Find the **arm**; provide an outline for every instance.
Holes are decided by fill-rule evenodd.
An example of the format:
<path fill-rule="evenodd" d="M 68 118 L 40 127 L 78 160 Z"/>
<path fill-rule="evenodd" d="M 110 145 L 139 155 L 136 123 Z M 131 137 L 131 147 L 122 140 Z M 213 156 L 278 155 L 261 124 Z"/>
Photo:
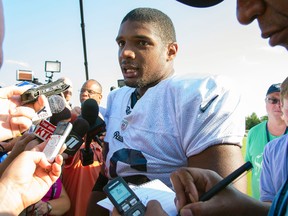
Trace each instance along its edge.
<path fill-rule="evenodd" d="M 106 196 L 104 192 L 102 191 L 92 191 L 88 202 L 87 210 L 86 215 L 89 216 L 98 215 L 105 216 L 109 216 L 109 210 L 106 209 L 102 207 L 97 204 L 96 203 L 101 200 L 106 198 Z"/>
<path fill-rule="evenodd" d="M 262 165 L 262 168 L 260 178 L 260 200 L 266 202 L 272 202 L 274 198 L 276 195 L 277 191 L 275 191 L 274 186 L 275 185 L 273 181 L 273 180 L 277 179 L 277 176 L 275 172 L 274 173 L 272 172 L 273 164 L 273 160 L 271 160 L 273 155 L 273 153 L 271 152 L 269 152 L 268 143 L 264 149 Z M 283 167 L 279 165 L 278 169 L 280 169 Z"/>
<path fill-rule="evenodd" d="M 225 177 L 231 173 L 239 167 L 244 163 L 240 147 L 235 145 L 227 144 L 219 144 L 208 148 L 204 151 L 199 154 L 192 156 L 188 158 L 188 167 L 195 167 L 205 169 L 209 169 L 217 172 L 220 176 Z M 246 194 L 247 182 L 246 177 L 238 180 L 234 185 L 237 189 Z"/>
<path fill-rule="evenodd" d="M 53 199 L 48 201 L 52 207 L 52 209 L 50 213 L 49 211 L 49 215 L 53 215 L 58 216 L 62 215 L 67 212 L 70 208 L 71 203 L 67 193 L 61 182 L 62 186 L 62 189 L 59 198 Z M 35 209 L 36 207 L 41 216 L 47 213 L 48 211 L 48 207 L 47 202 L 44 202 L 40 200 L 39 202 L 35 204 Z"/>
<path fill-rule="evenodd" d="M 222 177 L 217 174 L 216 172 L 209 170 L 194 168 L 181 168 L 171 174 L 171 180 L 176 193 L 176 206 L 182 216 L 194 215 L 211 215 L 215 216 L 220 215 L 229 215 L 240 216 L 245 215 L 249 216 L 258 215 L 267 215 L 271 204 L 264 203 L 254 199 L 238 191 L 232 186 L 228 186 L 209 200 L 205 202 L 198 202 L 199 197 L 205 192 L 206 192 L 217 183 L 222 180 Z"/>
<path fill-rule="evenodd" d="M 15 138 L 12 140 L 16 141 L 12 150 L 9 154 L 7 158 L 0 164 L 0 178 L 5 170 L 14 159 L 28 147 L 30 151 L 30 149 L 31 149 L 40 143 L 36 136 L 33 134 L 29 134 L 27 133 L 20 137 Z"/>
<path fill-rule="evenodd" d="M 62 190 L 59 198 L 49 201 L 52 207 L 52 211 L 49 213 L 52 215 L 62 215 L 70 209 L 70 204 L 71 206 L 70 200 L 66 191 L 62 183 Z"/>
<path fill-rule="evenodd" d="M 18 215 L 21 211 L 42 198 L 47 192 L 51 186 L 59 177 L 61 173 L 61 166 L 63 161 L 62 157 L 58 155 L 55 159 L 55 161 L 51 164 L 48 162 L 43 152 L 39 152 L 25 151 L 18 156 L 7 168 L 3 174 L 0 180 L 0 214 L 13 215 Z"/>
<path fill-rule="evenodd" d="M 106 198 L 106 196 L 104 192 L 103 191 L 103 187 L 107 184 L 108 180 L 101 172 L 93 188 L 88 202 L 86 214 L 88 216 L 98 215 L 107 216 L 109 215 L 109 211 L 106 209 L 102 207 L 97 204 L 96 203 L 101 200 Z"/>

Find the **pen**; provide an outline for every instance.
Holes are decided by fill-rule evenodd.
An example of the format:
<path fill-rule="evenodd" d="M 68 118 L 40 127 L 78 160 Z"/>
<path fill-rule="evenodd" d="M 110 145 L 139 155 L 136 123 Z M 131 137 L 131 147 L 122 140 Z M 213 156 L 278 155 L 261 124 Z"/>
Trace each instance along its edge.
<path fill-rule="evenodd" d="M 253 167 L 250 161 L 248 161 L 240 167 L 225 178 L 219 182 L 208 191 L 201 196 L 200 195 L 199 201 L 206 201 L 213 197 L 215 195 L 222 190 L 228 185 L 231 183 L 242 174 L 246 171 L 250 170 Z"/>

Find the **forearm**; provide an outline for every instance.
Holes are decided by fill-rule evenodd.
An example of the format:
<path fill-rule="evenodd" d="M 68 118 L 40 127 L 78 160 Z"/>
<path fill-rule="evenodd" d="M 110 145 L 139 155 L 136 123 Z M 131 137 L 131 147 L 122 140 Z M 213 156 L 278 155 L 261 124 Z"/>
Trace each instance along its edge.
<path fill-rule="evenodd" d="M 52 207 L 52 211 L 48 214 L 58 216 L 62 215 L 67 212 L 70 208 L 70 201 L 68 197 L 58 197 L 60 198 L 48 201 L 51 205 Z"/>
<path fill-rule="evenodd" d="M 271 205 L 271 203 L 263 202 L 257 200 L 244 194 L 240 193 L 239 194 L 239 200 L 243 203 L 238 204 L 239 206 L 243 207 L 237 210 L 237 214 L 234 214 L 234 216 L 238 215 L 241 216 L 243 215 L 248 216 L 252 216 L 257 215 L 261 216 L 268 215 L 269 210 Z M 237 205 L 237 204 L 236 202 L 235 205 Z"/>
<path fill-rule="evenodd" d="M 14 192 L 13 185 L 6 181 L 2 181 L 2 179 L 1 178 L 0 187 L 0 215 L 19 215 L 20 213 L 24 208 L 23 203 L 21 199 L 20 194 L 16 192 L 17 193 Z"/>
<path fill-rule="evenodd" d="M 0 179 L 5 170 L 9 165 L 21 152 L 13 151 L 11 151 L 8 155 L 6 159 L 0 164 Z"/>
<path fill-rule="evenodd" d="M 106 198 L 106 194 L 105 196 L 104 192 L 96 191 L 92 191 L 90 196 L 88 204 L 87 209 L 86 215 L 88 216 L 99 215 L 105 216 L 109 216 L 109 211 L 106 209 L 97 204 L 94 204 L 101 200 Z"/>

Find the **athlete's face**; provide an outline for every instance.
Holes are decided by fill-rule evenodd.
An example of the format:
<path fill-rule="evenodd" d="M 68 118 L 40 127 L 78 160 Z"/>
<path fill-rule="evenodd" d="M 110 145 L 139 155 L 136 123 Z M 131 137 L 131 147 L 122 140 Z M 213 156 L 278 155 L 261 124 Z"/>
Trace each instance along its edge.
<path fill-rule="evenodd" d="M 269 42 L 271 46 L 280 45 L 288 49 L 288 0 L 237 0 L 237 17 L 239 22 L 243 24 L 248 24 L 252 22 L 257 19 L 263 38 L 269 38 Z"/>
<path fill-rule="evenodd" d="M 171 60 L 171 46 L 178 46 L 174 44 L 164 44 L 159 35 L 156 27 L 150 23 L 144 23 L 126 20 L 120 27 L 116 41 L 119 47 L 118 58 L 126 86 L 127 85 L 131 87 L 148 88 L 156 84 L 163 79 L 167 77 L 167 75 L 171 73 L 171 63 L 168 62 Z M 177 51 L 177 47 L 173 54 L 175 55 Z"/>

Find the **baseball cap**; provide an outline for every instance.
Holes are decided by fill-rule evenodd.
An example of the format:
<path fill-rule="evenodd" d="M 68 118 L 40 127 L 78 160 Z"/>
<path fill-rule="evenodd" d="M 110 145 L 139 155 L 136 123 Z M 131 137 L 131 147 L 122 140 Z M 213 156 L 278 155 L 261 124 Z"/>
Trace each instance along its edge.
<path fill-rule="evenodd" d="M 278 84 L 272 84 L 267 91 L 266 96 L 272 93 L 276 92 L 280 92 L 280 89 L 281 83 L 276 83 Z"/>
<path fill-rule="evenodd" d="M 202 8 L 214 6 L 214 5 L 218 4 L 224 0 L 177 0 L 177 1 L 187 5 L 189 6 Z"/>

